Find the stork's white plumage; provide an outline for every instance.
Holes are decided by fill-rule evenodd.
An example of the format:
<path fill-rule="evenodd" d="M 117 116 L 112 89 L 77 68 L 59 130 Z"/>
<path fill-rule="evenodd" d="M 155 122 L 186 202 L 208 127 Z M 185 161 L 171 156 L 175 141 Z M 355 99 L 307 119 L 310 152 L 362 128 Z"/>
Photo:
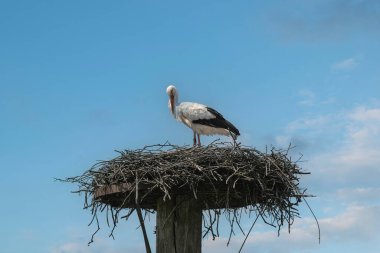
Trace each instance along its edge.
<path fill-rule="evenodd" d="M 194 135 L 193 142 L 195 147 L 197 144 L 197 139 L 198 139 L 198 145 L 201 145 L 200 140 L 200 135 L 222 135 L 231 136 L 235 140 L 238 135 L 240 135 L 239 130 L 231 123 L 225 119 L 220 113 L 213 109 L 202 104 L 190 102 L 183 102 L 178 105 L 178 93 L 174 85 L 168 86 L 166 91 L 169 97 L 169 103 L 168 105 L 171 112 L 175 118 L 183 123 L 193 130 Z M 198 138 L 196 138 L 196 134 Z"/>

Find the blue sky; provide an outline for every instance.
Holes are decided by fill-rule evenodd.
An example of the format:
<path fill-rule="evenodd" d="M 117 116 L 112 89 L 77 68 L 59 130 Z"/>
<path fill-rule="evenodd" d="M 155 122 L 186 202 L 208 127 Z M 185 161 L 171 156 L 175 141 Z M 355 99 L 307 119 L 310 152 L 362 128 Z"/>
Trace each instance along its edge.
<path fill-rule="evenodd" d="M 380 224 L 380 49 L 380 2 L 373 0 L 290 0 L 286 2 L 274 1 L 0 1 L 0 158 L 1 162 L 0 195 L 2 200 L 0 238 L 1 252 L 11 253 L 32 252 L 52 253 L 145 252 L 136 217 L 117 228 L 115 241 L 108 237 L 109 230 L 105 228 L 96 236 L 95 243 L 88 248 L 87 244 L 95 227 L 86 227 L 92 215 L 83 209 L 83 198 L 69 193 L 76 186 L 57 183 L 53 179 L 81 174 L 98 160 L 110 159 L 117 155 L 113 150 L 132 149 L 168 141 L 180 145 L 193 143 L 191 131 L 173 120 L 168 110 L 165 89 L 170 82 L 177 86 L 181 101 L 196 101 L 214 107 L 239 128 L 242 143 L 262 149 L 267 145 L 286 147 L 290 142 L 295 145 L 294 156 L 302 152 L 305 162 L 301 165 L 313 174 L 304 178 L 303 183 L 316 197 L 309 201 L 321 222 L 322 242 L 318 244 L 316 227 L 309 212 L 302 207 L 302 218 L 297 221 L 290 235 L 284 231 L 278 238 L 276 230 L 259 223 L 246 245 L 245 252 L 329 252 L 336 251 L 373 253 L 380 251 L 380 237 L 377 231 Z M 202 246 L 205 252 L 236 252 L 244 238 L 238 234 L 227 249 L 225 233 L 214 242 L 206 238 Z M 149 230 L 153 241 L 153 216 Z M 213 137 L 203 137 L 205 143 L 212 141 Z"/>

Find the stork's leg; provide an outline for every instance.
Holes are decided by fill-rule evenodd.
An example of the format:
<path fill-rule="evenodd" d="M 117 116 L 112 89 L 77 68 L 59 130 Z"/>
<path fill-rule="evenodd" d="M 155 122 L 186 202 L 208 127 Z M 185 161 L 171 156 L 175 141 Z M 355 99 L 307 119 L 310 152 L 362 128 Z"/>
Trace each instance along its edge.
<path fill-rule="evenodd" d="M 197 133 L 198 141 L 198 146 L 201 146 L 200 137 L 199 133 L 198 135 Z"/>
<path fill-rule="evenodd" d="M 194 148 L 195 147 L 197 143 L 196 142 L 196 134 L 194 130 L 193 143 Z"/>
<path fill-rule="evenodd" d="M 234 145 L 235 148 L 237 145 L 236 139 L 237 139 L 235 135 L 231 134 L 231 135 Z"/>

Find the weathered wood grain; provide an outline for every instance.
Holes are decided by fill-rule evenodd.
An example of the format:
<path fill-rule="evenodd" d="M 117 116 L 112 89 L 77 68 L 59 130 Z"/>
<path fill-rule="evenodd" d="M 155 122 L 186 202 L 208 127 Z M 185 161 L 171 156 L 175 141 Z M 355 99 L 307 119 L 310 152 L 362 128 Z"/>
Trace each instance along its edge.
<path fill-rule="evenodd" d="M 164 201 L 160 199 L 157 204 L 157 225 L 156 229 L 157 233 L 156 244 L 156 253 L 201 253 L 202 225 L 202 211 L 201 207 L 197 201 L 184 195 L 179 195 L 172 199 Z"/>

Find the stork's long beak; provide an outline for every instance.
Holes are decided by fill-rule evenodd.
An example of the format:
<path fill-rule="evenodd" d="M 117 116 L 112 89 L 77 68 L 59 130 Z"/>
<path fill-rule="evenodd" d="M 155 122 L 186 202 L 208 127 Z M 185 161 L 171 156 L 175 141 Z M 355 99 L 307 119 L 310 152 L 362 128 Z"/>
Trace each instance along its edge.
<path fill-rule="evenodd" d="M 170 106 L 173 116 L 175 114 L 174 101 L 174 96 L 172 93 L 170 96 Z"/>

